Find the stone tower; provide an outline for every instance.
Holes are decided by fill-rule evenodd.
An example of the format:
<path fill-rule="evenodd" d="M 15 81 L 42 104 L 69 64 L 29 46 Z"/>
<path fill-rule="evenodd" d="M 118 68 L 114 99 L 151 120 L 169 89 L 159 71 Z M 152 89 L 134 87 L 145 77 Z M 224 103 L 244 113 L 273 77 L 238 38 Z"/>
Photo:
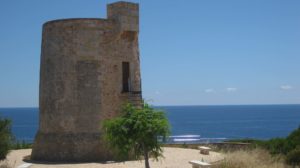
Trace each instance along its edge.
<path fill-rule="evenodd" d="M 67 19 L 57 20 L 46 22 L 43 26 L 41 58 L 40 77 L 40 85 L 39 108 L 40 112 L 39 125 L 39 129 L 35 139 L 31 156 L 33 160 L 56 161 L 93 161 L 110 160 L 114 159 L 114 155 L 110 153 L 101 139 L 102 138 L 101 123 L 104 120 L 118 115 L 123 103 L 130 102 L 137 106 L 141 105 L 142 100 L 141 91 L 141 85 L 139 51 L 138 44 L 139 20 L 139 8 L 138 4 L 125 2 L 117 2 L 107 5 L 107 19 L 93 18 Z"/>

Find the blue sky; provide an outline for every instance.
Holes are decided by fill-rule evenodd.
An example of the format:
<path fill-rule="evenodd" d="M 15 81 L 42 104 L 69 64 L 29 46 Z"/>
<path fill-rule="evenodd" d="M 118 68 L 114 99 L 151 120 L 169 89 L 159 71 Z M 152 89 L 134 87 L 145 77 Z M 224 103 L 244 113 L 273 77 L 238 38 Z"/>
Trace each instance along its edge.
<path fill-rule="evenodd" d="M 143 96 L 146 100 L 155 105 L 213 105 L 236 104 L 300 104 L 300 0 L 294 0 L 171 0 L 136 0 L 140 5 L 140 42 Z M 106 3 L 116 2 L 112 0 L 50 0 L 0 0 L 0 18 L 1 22 L 0 41 L 0 107 L 38 107 L 39 68 L 42 24 L 47 21 L 55 19 L 77 17 L 106 17 Z"/>

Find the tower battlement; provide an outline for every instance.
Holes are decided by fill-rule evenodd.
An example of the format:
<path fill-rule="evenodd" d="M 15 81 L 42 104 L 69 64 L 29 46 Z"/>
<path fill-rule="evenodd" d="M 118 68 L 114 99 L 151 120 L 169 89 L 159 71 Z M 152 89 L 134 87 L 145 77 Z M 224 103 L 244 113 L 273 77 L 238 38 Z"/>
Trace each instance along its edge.
<path fill-rule="evenodd" d="M 119 28 L 123 31 L 139 31 L 139 5 L 140 4 L 121 1 L 119 2 L 118 2 L 110 4 L 107 5 L 107 18 L 110 19 L 116 20 L 119 24 Z"/>

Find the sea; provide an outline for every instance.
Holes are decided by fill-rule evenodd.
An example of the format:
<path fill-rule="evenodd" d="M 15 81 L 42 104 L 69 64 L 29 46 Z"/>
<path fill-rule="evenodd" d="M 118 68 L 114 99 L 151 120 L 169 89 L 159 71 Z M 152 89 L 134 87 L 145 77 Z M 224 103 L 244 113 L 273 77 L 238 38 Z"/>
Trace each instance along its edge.
<path fill-rule="evenodd" d="M 171 126 L 171 134 L 168 139 L 168 143 L 203 143 L 220 142 L 228 140 L 249 138 L 254 139 L 266 140 L 278 137 L 285 137 L 300 126 L 300 105 L 221 105 L 216 106 L 156 106 L 155 108 L 165 111 Z M 38 129 L 39 119 L 39 108 L 0 108 L 0 117 L 12 119 L 12 131 L 16 139 L 17 140 L 32 143 L 35 135 Z"/>

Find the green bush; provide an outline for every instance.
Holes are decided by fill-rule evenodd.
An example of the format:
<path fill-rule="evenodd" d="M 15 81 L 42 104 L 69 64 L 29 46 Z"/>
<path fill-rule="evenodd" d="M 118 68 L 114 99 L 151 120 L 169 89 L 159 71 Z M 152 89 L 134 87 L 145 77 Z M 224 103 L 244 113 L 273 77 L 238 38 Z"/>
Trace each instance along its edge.
<path fill-rule="evenodd" d="M 11 138 L 12 137 L 11 132 L 11 121 L 7 119 L 4 119 L 0 117 L 0 160 L 1 160 L 5 159 L 7 154 L 8 154 L 10 148 Z"/>
<path fill-rule="evenodd" d="M 296 148 L 298 146 L 300 146 L 300 126 L 299 128 L 293 131 L 286 139 L 288 144 L 287 143 L 288 150 L 292 150 Z"/>
<path fill-rule="evenodd" d="M 185 142 L 182 144 L 182 148 L 188 148 L 188 146 Z"/>
<path fill-rule="evenodd" d="M 275 138 L 273 139 L 272 139 L 263 143 L 262 142 L 262 146 L 268 150 L 271 154 L 287 154 L 288 152 L 286 139 L 282 138 Z"/>
<path fill-rule="evenodd" d="M 254 143 L 259 146 L 261 146 L 268 150 L 271 154 L 280 154 L 287 155 L 290 151 L 294 149 L 298 146 L 300 146 L 300 126 L 299 128 L 293 131 L 288 137 L 284 138 L 274 138 L 267 141 L 263 141 L 259 142 L 260 141 L 254 142 Z"/>
<path fill-rule="evenodd" d="M 19 141 L 15 140 L 11 143 L 10 148 L 11 150 L 15 149 L 13 150 L 20 149 L 27 149 L 32 148 L 32 143 L 28 143 L 24 141 Z"/>
<path fill-rule="evenodd" d="M 140 159 L 140 156 L 144 156 L 145 162 L 145 167 L 150 168 L 149 161 L 149 157 L 151 156 L 156 159 L 162 155 L 161 143 L 158 139 L 160 136 L 164 141 L 169 133 L 169 123 L 163 111 L 159 111 L 151 107 L 147 104 L 140 108 L 135 107 L 128 103 L 123 109 L 123 114 L 119 117 L 114 118 L 105 121 L 103 125 L 106 135 L 105 137 L 110 146 L 114 149 L 117 150 L 118 154 L 124 158 L 128 158 L 128 154 L 132 151 L 136 159 Z"/>
<path fill-rule="evenodd" d="M 288 137 L 284 138 L 274 138 L 264 142 L 257 144 L 259 143 L 255 143 L 259 146 L 261 146 L 266 149 L 272 154 L 274 155 L 279 154 L 286 156 L 286 161 L 288 164 L 295 165 L 300 164 L 300 126 L 299 128 L 293 131 Z"/>
<path fill-rule="evenodd" d="M 286 157 L 286 161 L 288 164 L 296 166 L 296 165 L 300 166 L 300 146 L 297 147 L 297 148 L 289 152 Z"/>

